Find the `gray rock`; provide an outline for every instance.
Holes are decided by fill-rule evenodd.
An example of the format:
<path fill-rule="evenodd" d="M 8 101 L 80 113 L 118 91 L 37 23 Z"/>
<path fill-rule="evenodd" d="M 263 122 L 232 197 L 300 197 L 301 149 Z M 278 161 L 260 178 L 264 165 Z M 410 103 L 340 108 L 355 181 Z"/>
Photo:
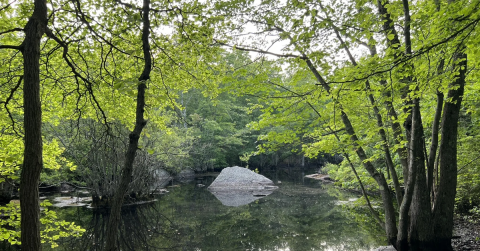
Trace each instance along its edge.
<path fill-rule="evenodd" d="M 372 250 L 375 251 L 396 251 L 396 249 L 392 246 L 380 246 L 382 247 L 377 247 L 379 248 Z"/>
<path fill-rule="evenodd" d="M 223 205 L 236 207 L 248 204 L 272 193 L 277 188 L 271 180 L 246 168 L 236 166 L 234 167 L 228 167 L 222 170 L 222 171 L 215 180 L 208 188 L 208 189 L 217 199 L 221 201 Z"/>
<path fill-rule="evenodd" d="M 173 179 L 170 174 L 166 170 L 162 169 L 158 169 L 153 172 L 154 180 L 153 184 L 151 184 L 151 190 L 157 190 L 163 188 Z"/>
<path fill-rule="evenodd" d="M 273 190 L 277 188 L 271 180 L 262 175 L 256 173 L 246 168 L 236 166 L 232 167 L 228 167 L 222 170 L 220 174 L 208 188 L 210 191 L 225 190 L 262 190 L 266 189 L 269 190 Z"/>

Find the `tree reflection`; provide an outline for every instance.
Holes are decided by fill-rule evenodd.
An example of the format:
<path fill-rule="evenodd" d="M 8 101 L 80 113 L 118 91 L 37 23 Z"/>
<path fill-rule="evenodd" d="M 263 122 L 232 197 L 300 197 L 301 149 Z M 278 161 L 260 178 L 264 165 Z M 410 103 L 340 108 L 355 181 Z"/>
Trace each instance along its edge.
<path fill-rule="evenodd" d="M 118 245 L 121 250 L 182 250 L 180 236 L 178 233 L 178 227 L 157 210 L 154 204 L 138 205 L 126 206 L 122 208 L 122 220 L 119 231 Z M 93 210 L 79 209 L 76 219 L 76 223 L 83 222 L 82 226 L 87 230 L 81 238 L 71 238 L 59 243 L 60 247 L 54 250 L 90 250 L 101 251 L 105 243 L 106 234 L 109 215 L 109 210 Z M 44 250 L 50 250 L 50 247 L 44 247 Z"/>
<path fill-rule="evenodd" d="M 203 187 L 192 183 L 168 188 L 170 192 L 159 197 L 157 202 L 153 204 L 124 207 L 121 228 L 119 232 L 119 247 L 123 250 L 227 250 L 231 251 L 242 250 L 288 250 L 292 251 L 317 250 L 370 250 L 383 244 L 383 231 L 375 229 L 376 225 L 362 226 L 357 214 L 350 214 L 336 204 L 339 200 L 328 193 L 318 182 L 298 179 L 289 180 L 281 175 L 277 178 L 282 181 L 281 187 L 271 194 L 247 205 L 236 207 L 226 207 L 205 188 L 210 181 L 206 181 Z M 84 208 L 61 210 L 60 214 L 65 220 L 74 221 L 88 230 L 82 238 L 65 241 L 55 250 L 101 250 L 104 242 L 108 213 L 100 211 L 92 211 Z"/>

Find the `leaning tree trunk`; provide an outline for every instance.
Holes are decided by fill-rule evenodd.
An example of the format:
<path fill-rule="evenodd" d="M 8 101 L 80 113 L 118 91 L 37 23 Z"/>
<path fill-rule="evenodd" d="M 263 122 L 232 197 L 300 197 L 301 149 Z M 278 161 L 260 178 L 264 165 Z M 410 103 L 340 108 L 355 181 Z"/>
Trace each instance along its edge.
<path fill-rule="evenodd" d="M 139 80 L 136 109 L 136 119 L 135 126 L 129 137 L 129 143 L 126 155 L 120 183 L 114 196 L 107 228 L 107 233 L 106 246 L 105 250 L 110 251 L 114 251 L 118 250 L 117 241 L 118 230 L 121 218 L 121 208 L 124 200 L 124 196 L 127 191 L 133 171 L 133 165 L 140 136 L 143 129 L 147 122 L 144 118 L 144 116 L 146 81 L 150 79 L 150 75 L 152 64 L 149 41 L 150 27 L 149 13 L 150 11 L 150 0 L 143 0 L 143 22 L 142 39 L 144 59 L 144 68 Z"/>
<path fill-rule="evenodd" d="M 349 118 L 340 105 L 341 114 L 341 118 L 347 133 L 349 134 L 357 155 L 370 176 L 374 178 L 379 187 L 384 209 L 385 225 L 385 229 L 388 242 L 392 244 L 396 244 L 397 234 L 396 217 L 392 199 L 391 191 L 385 178 L 382 173 L 377 172 L 373 165 L 369 160 L 362 146 L 358 144 L 359 140 Z M 330 87 L 317 70 L 310 59 L 303 53 L 303 57 L 308 67 L 324 90 L 328 93 L 330 93 Z"/>
<path fill-rule="evenodd" d="M 24 86 L 23 90 L 24 106 L 24 144 L 25 144 L 23 165 L 21 173 L 20 186 L 21 228 L 21 247 L 23 251 L 37 251 L 41 250 L 39 213 L 39 192 L 38 187 L 41 171 L 43 166 L 42 153 L 41 120 L 40 81 L 40 67 L 39 63 L 40 55 L 40 45 L 41 39 L 46 30 L 47 20 L 47 8 L 45 0 L 35 0 L 35 7 L 33 13 L 25 27 L 25 39 L 21 46 L 22 47 L 24 70 Z"/>

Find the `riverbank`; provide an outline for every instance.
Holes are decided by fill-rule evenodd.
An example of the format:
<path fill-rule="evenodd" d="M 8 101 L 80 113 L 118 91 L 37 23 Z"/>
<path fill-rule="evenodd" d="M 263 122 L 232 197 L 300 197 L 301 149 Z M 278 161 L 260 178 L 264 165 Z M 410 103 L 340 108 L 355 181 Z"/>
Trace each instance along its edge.
<path fill-rule="evenodd" d="M 454 220 L 454 236 L 459 236 L 460 238 L 452 240 L 452 244 L 455 251 L 459 251 L 480 250 L 480 219 L 467 219 L 462 216 L 456 216 Z"/>
<path fill-rule="evenodd" d="M 458 236 L 460 238 L 453 239 L 452 241 L 453 251 L 476 251 L 480 250 L 480 219 L 476 219 L 474 222 L 472 219 L 469 220 L 462 216 L 456 216 L 454 220 L 454 236 Z M 391 246 L 381 246 L 373 251 L 394 251 L 395 249 Z"/>

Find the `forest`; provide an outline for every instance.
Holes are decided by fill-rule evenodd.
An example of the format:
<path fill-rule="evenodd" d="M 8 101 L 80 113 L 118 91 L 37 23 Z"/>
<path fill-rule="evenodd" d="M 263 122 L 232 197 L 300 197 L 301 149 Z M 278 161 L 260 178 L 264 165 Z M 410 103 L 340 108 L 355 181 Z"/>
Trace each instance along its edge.
<path fill-rule="evenodd" d="M 372 219 L 383 229 L 386 242 L 399 250 L 452 250 L 454 218 L 460 215 L 480 217 L 480 98 L 479 94 L 480 40 L 480 0 L 376 0 L 337 0 L 331 1 L 297 0 L 276 1 L 224 0 L 201 1 L 193 0 L 0 0 L 0 224 L 0 239 L 25 251 L 42 250 L 42 242 L 57 246 L 57 239 L 81 236 L 85 230 L 74 222 L 59 220 L 47 201 L 41 202 L 38 189 L 65 183 L 90 190 L 95 205 L 109 208 L 108 232 L 101 250 L 117 250 L 123 204 L 150 198 L 155 178 L 162 173 L 178 174 L 189 170 L 196 173 L 217 172 L 226 167 L 237 165 L 259 171 L 281 167 L 313 167 L 330 176 L 339 187 L 361 191 Z M 373 193 L 381 202 L 381 208 L 372 206 L 369 199 Z"/>

